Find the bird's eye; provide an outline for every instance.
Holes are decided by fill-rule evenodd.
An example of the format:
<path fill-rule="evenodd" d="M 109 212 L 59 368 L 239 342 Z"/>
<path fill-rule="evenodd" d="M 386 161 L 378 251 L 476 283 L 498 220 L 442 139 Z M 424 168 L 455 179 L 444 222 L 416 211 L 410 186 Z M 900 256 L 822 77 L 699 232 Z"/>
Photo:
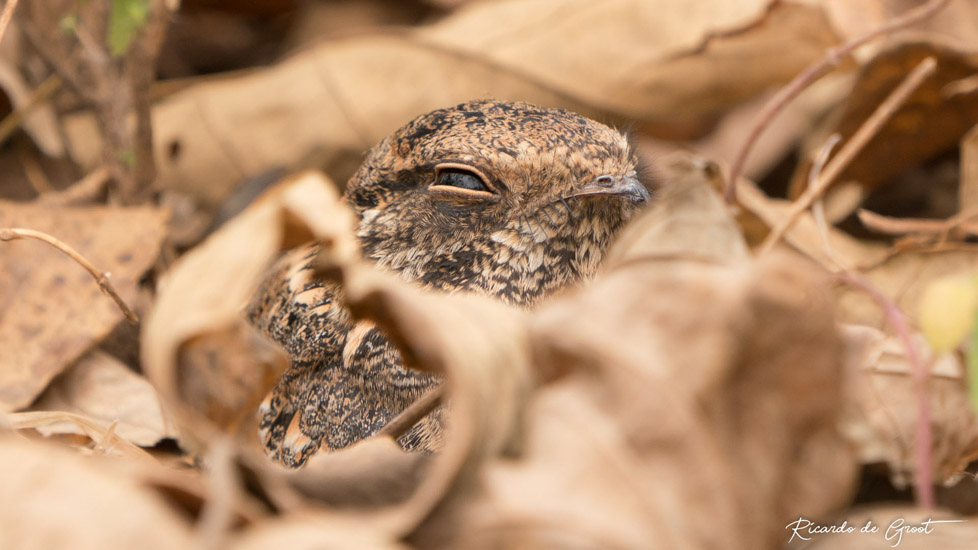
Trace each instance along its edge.
<path fill-rule="evenodd" d="M 471 172 L 455 169 L 451 169 L 440 172 L 438 179 L 438 185 L 457 187 L 470 190 L 487 191 L 486 187 L 480 178 Z"/>
<path fill-rule="evenodd" d="M 479 171 L 471 167 L 453 163 L 444 163 L 436 167 L 436 182 L 430 189 L 437 190 L 458 192 L 475 197 L 487 197 L 495 195 L 487 182 L 487 178 Z"/>

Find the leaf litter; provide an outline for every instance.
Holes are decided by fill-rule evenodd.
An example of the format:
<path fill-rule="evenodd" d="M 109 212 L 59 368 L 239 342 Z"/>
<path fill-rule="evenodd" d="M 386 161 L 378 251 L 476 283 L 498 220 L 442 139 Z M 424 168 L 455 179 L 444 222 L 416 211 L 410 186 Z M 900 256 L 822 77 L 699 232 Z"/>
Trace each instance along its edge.
<path fill-rule="evenodd" d="M 974 485 L 968 464 L 978 456 L 978 428 L 966 373 L 968 308 L 951 320 L 951 301 L 974 290 L 940 293 L 942 280 L 973 281 L 976 255 L 967 237 L 975 205 L 973 31 L 961 23 L 974 7 L 958 0 L 927 21 L 861 48 L 800 99 L 740 181 L 734 209 L 723 202 L 725 172 L 764 98 L 842 41 L 876 28 L 911 8 L 906 2 L 669 2 L 542 0 L 503 2 L 429 3 L 442 19 L 401 33 L 369 29 L 304 47 L 273 65 L 218 79 L 193 78 L 152 106 L 158 191 L 196 222 L 169 227 L 164 207 L 117 205 L 134 197 L 102 185 L 104 115 L 42 102 L 45 126 L 53 109 L 70 153 L 99 186 L 74 193 L 70 207 L 47 191 L 34 202 L 0 202 L 0 227 L 26 227 L 54 235 L 92 261 L 142 317 L 135 354 L 121 354 L 107 343 L 123 316 L 78 265 L 40 242 L 0 242 L 0 461 L 3 465 L 0 547 L 21 548 L 92 547 L 314 548 L 326 546 L 368 548 L 767 548 L 794 547 L 787 525 L 801 516 L 824 524 L 961 519 L 966 509 L 885 508 L 854 494 L 869 465 L 881 465 L 896 489 L 920 484 L 924 464 L 937 484 Z M 481 298 L 427 293 L 360 261 L 350 212 L 339 201 L 340 186 L 364 150 L 417 113 L 484 95 L 568 108 L 631 128 L 659 182 L 654 206 L 624 230 L 597 277 L 528 312 Z M 386 434 L 313 459 L 297 472 L 270 463 L 258 449 L 254 410 L 287 363 L 286 356 L 246 323 L 240 313 L 267 265 L 282 251 L 308 240 L 323 242 L 322 275 L 342 282 L 353 315 L 378 323 L 415 367 L 445 373 L 444 397 L 451 406 L 446 447 L 434 456 L 403 453 Z M 872 137 L 828 191 L 784 230 L 783 244 L 759 255 L 756 247 L 788 219 L 793 197 L 821 172 L 810 165 L 833 133 L 843 146 L 908 72 L 926 55 L 936 58 L 936 70 Z M 935 221 L 904 210 L 868 209 L 867 197 L 895 195 L 893 179 L 960 148 L 955 208 Z M 208 221 L 251 178 L 272 170 L 291 171 L 237 214 Z M 942 525 L 931 535 L 905 538 L 904 546 L 968 548 L 976 535 L 968 522 Z M 909 338 L 922 353 L 923 385 L 880 295 L 911 320 Z M 867 548 L 893 544 L 881 536 L 817 535 L 812 547 Z M 37 82 L 37 59 L 16 81 L 15 105 L 24 103 L 23 82 Z M 36 122 L 27 130 L 48 155 L 60 151 Z M 929 416 L 929 448 L 923 448 L 919 413 L 922 394 Z M 856 272 L 879 296 L 838 283 Z M 125 36 L 129 48 L 148 40 L 137 21 Z M 922 192 L 935 203 L 948 200 L 936 186 Z"/>

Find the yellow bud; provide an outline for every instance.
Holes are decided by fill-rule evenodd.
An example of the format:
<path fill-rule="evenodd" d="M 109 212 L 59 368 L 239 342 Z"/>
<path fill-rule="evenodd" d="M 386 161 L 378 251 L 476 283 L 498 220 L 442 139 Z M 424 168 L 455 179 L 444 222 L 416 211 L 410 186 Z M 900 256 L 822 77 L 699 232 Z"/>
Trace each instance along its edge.
<path fill-rule="evenodd" d="M 917 320 L 919 326 L 935 353 L 942 353 L 957 347 L 967 335 L 975 320 L 975 314 L 978 307 L 978 287 L 974 278 L 965 276 L 953 276 L 934 280 L 925 289 L 920 299 Z"/>

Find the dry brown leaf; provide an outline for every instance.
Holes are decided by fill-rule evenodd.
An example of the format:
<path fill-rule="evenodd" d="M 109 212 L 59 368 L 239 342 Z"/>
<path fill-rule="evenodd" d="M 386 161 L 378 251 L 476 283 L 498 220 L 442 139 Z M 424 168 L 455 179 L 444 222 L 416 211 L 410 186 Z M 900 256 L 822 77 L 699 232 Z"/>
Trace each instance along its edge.
<path fill-rule="evenodd" d="M 195 334 L 179 346 L 178 354 L 180 399 L 186 403 L 193 403 L 196 409 L 223 431 L 240 434 L 243 440 L 258 445 L 255 409 L 288 365 L 288 357 L 281 348 L 269 340 L 243 318 L 232 324 Z"/>
<path fill-rule="evenodd" d="M 546 370 L 565 373 L 538 390 L 529 405 L 526 449 L 514 459 L 494 461 L 485 470 L 482 496 L 456 512 L 434 518 L 422 535 L 451 537 L 449 547 L 490 548 L 511 546 L 561 548 L 773 548 L 783 537 L 783 526 L 794 513 L 821 514 L 841 504 L 848 495 L 854 465 L 835 426 L 841 398 L 839 343 L 832 326 L 831 301 L 810 266 L 778 256 L 755 267 L 730 267 L 686 261 L 626 263 L 577 295 L 543 308 L 532 324 L 536 361 Z M 709 518 L 709 529 L 702 528 L 702 518 Z"/>
<path fill-rule="evenodd" d="M 115 303 L 101 292 L 90 274 L 57 249 L 36 240 L 18 240 L 0 243 L 3 267 L 0 274 L 0 343 L 0 411 L 11 411 L 29 405 L 55 376 L 103 338 L 123 319 Z M 112 283 L 122 297 L 131 303 L 137 294 L 139 277 L 156 261 L 165 232 L 166 214 L 162 210 L 148 207 L 132 208 L 60 208 L 0 201 L 0 226 L 29 228 L 45 232 L 64 241 L 90 260 L 101 271 L 110 273 Z"/>
<path fill-rule="evenodd" d="M 863 464 L 887 463 L 891 478 L 899 488 L 908 485 L 915 469 L 915 443 L 917 428 L 918 397 L 910 366 L 902 343 L 870 327 L 849 325 L 844 329 L 850 347 L 856 350 L 850 364 L 850 386 L 855 406 L 844 427 L 855 445 Z M 963 366 L 953 354 L 947 354 L 934 358 L 926 350 L 923 361 L 931 367 L 928 385 L 932 431 L 932 455 L 934 479 L 941 482 L 956 481 L 969 462 L 978 457 L 978 419 L 970 404 Z M 918 337 L 920 349 L 928 350 L 922 337 Z"/>
<path fill-rule="evenodd" d="M 263 522 L 252 529 L 247 530 L 232 539 L 227 547 L 233 550 L 262 550 L 277 549 L 300 550 L 320 550 L 326 548 L 369 550 L 409 550 L 410 547 L 388 540 L 368 529 L 357 532 L 338 528 L 335 522 L 309 514 L 304 514 Z"/>
<path fill-rule="evenodd" d="M 111 425 L 116 434 L 136 445 L 150 448 L 164 438 L 176 436 L 175 430 L 160 402 L 155 389 L 144 379 L 113 357 L 96 350 L 82 357 L 78 362 L 56 378 L 32 407 L 32 411 L 64 411 L 86 416 L 107 428 Z M 71 433 L 78 434 L 85 433 L 72 422 L 64 422 L 45 426 L 38 426 L 36 430 L 44 435 Z"/>
<path fill-rule="evenodd" d="M 725 109 L 791 77 L 837 40 L 818 8 L 794 3 L 759 0 L 747 3 L 712 0 L 690 5 L 661 0 L 620 0 L 596 3 L 578 0 L 534 0 L 530 2 L 500 1 L 461 9 L 438 24 L 407 35 L 388 34 L 334 41 L 304 52 L 276 66 L 220 82 L 205 83 L 172 96 L 153 110 L 155 149 L 163 187 L 189 194 L 211 208 L 224 198 L 237 180 L 273 169 L 313 163 L 334 168 L 358 165 L 361 153 L 405 121 L 421 113 L 474 98 L 492 96 L 565 108 L 606 119 L 609 115 L 639 119 L 649 131 L 653 124 L 688 133 L 691 124 L 697 132 Z M 93 119 L 83 116 L 65 121 L 73 157 L 89 168 L 98 161 L 100 149 Z M 663 10 L 678 17 L 663 17 Z"/>
<path fill-rule="evenodd" d="M 134 478 L 124 475 L 110 462 L 81 457 L 59 446 L 4 437 L 0 439 L 0 547 L 21 550 L 101 550 L 109 548 L 139 548 L 147 550 L 189 548 L 192 541 L 189 525 L 149 489 L 142 487 Z"/>
<path fill-rule="evenodd" d="M 80 437 L 75 441 L 85 452 L 89 451 L 89 440 L 95 444 L 93 451 L 97 454 L 110 455 L 119 455 L 132 459 L 136 462 L 156 463 L 155 459 L 146 451 L 115 433 L 115 424 L 105 425 L 105 423 L 82 414 L 60 411 L 29 411 L 9 414 L 7 418 L 11 423 L 13 428 L 20 430 L 31 429 L 41 432 L 52 426 L 57 430 L 63 430 L 65 425 L 70 424 L 75 426 L 84 437 Z"/>
<path fill-rule="evenodd" d="M 711 161 L 684 153 L 676 153 L 661 159 L 659 168 L 663 171 L 661 185 L 656 197 L 657 205 L 645 212 L 620 235 L 606 256 L 603 266 L 607 269 L 613 269 L 622 263 L 647 259 L 685 259 L 729 263 L 747 260 L 748 252 L 743 237 L 727 211 L 727 207 L 715 191 L 723 185 L 719 167 Z"/>
<path fill-rule="evenodd" d="M 823 78 L 807 89 L 793 101 L 765 128 L 745 162 L 742 171 L 746 178 L 755 180 L 768 173 L 792 151 L 815 123 L 823 118 L 828 110 L 832 109 L 850 92 L 854 75 L 850 72 L 837 72 Z M 731 164 L 743 145 L 746 130 L 757 118 L 764 107 L 771 98 L 772 93 L 762 95 L 728 111 L 712 132 L 703 138 L 683 145 L 684 147 L 705 157 Z M 676 146 L 673 142 L 642 136 L 638 142 L 639 150 L 647 158 L 657 159 L 665 152 L 674 150 Z"/>
<path fill-rule="evenodd" d="M 796 170 L 791 184 L 797 194 L 807 183 L 812 160 L 824 146 L 824 136 L 839 132 L 844 141 L 849 138 L 909 72 L 926 57 L 931 56 L 938 60 L 937 71 L 921 85 L 881 128 L 851 164 L 837 177 L 838 181 L 855 181 L 872 189 L 935 155 L 956 145 L 978 119 L 978 93 L 947 95 L 948 86 L 978 71 L 978 65 L 974 60 L 958 51 L 930 44 L 910 44 L 899 46 L 881 53 L 870 61 L 856 80 L 848 100 L 838 116 L 828 119 L 828 126 L 816 129 L 802 153 L 803 161 Z"/>
<path fill-rule="evenodd" d="M 840 526 L 845 522 L 846 526 L 854 528 L 852 532 L 844 533 L 810 535 L 802 531 L 803 536 L 810 537 L 810 542 L 798 537 L 785 547 L 789 550 L 890 550 L 897 548 L 904 550 L 972 550 L 978 537 L 978 526 L 972 517 L 958 516 L 944 509 L 928 510 L 907 506 L 881 505 L 870 508 L 859 508 L 846 511 L 843 516 L 825 520 L 812 520 L 816 525 L 831 526 Z M 927 520 L 935 520 L 925 531 L 920 529 Z M 862 528 L 869 524 L 878 530 L 862 532 Z"/>
<path fill-rule="evenodd" d="M 667 0 L 619 0 L 597 3 L 586 0 L 537 0 L 529 2 L 511 1 L 477 4 L 422 32 L 423 39 L 476 58 L 488 58 L 492 62 L 566 93 L 588 105 L 646 122 L 670 124 L 692 123 L 722 111 L 773 85 L 788 80 L 837 41 L 818 8 L 790 2 L 705 0 L 692 3 L 678 3 Z M 763 51 L 765 63 L 754 62 Z M 487 20 L 503 22 L 487 26 Z"/>
<path fill-rule="evenodd" d="M 894 34 L 888 39 L 869 44 L 854 53 L 865 61 L 895 42 L 914 42 L 931 41 L 945 44 L 964 51 L 973 52 L 978 51 L 978 31 L 974 24 L 978 17 L 978 7 L 970 0 L 951 0 L 948 5 L 926 20 Z M 848 39 L 876 29 L 894 18 L 924 3 L 916 0 L 819 0 L 823 5 L 826 13 L 834 28 Z"/>
<path fill-rule="evenodd" d="M 209 349 L 224 356 L 213 359 L 213 365 L 201 361 L 193 371 L 184 361 L 194 359 L 193 346 L 208 347 L 199 339 L 240 334 L 230 341 L 250 344 L 254 342 L 247 329 L 241 338 L 242 308 L 250 299 L 266 267 L 285 244 L 304 241 L 314 236 L 345 232 L 348 241 L 337 241 L 337 247 L 350 255 L 356 249 L 350 234 L 353 213 L 334 207 L 339 197 L 333 185 L 320 174 L 309 172 L 286 179 L 240 215 L 229 221 L 200 245 L 181 257 L 161 283 L 157 302 L 142 329 L 141 354 L 147 374 L 176 413 L 183 437 L 182 442 L 195 452 L 220 433 L 218 426 L 205 420 L 205 409 L 216 406 L 217 420 L 241 419 L 247 410 L 223 410 L 229 405 L 247 407 L 256 395 L 263 395 L 283 364 L 279 353 L 214 346 Z M 185 400 L 219 392 L 220 383 L 212 381 L 254 368 L 250 380 L 226 380 L 225 384 L 249 383 L 231 403 L 195 402 Z M 296 216 L 305 222 L 298 236 L 289 231 L 300 227 L 292 222 Z M 213 367 L 236 365 L 232 371 L 208 372 Z M 187 386 L 206 380 L 206 385 Z"/>
<path fill-rule="evenodd" d="M 389 437 L 376 437 L 363 440 L 336 452 L 315 454 L 301 469 L 288 471 L 286 475 L 289 482 L 303 494 L 320 502 L 339 507 L 376 507 L 402 502 L 416 489 L 420 482 L 424 468 L 430 461 L 430 456 L 420 453 L 406 453 Z"/>

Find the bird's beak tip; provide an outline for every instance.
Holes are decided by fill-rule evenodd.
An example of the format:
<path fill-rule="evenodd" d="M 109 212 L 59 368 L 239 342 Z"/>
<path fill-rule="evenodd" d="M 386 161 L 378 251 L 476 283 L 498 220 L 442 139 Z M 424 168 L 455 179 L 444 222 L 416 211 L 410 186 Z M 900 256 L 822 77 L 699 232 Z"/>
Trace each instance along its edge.
<path fill-rule="evenodd" d="M 602 176 L 575 192 L 573 196 L 602 195 L 616 195 L 634 202 L 648 202 L 650 198 L 649 192 L 642 183 L 633 177 L 620 177 Z"/>

